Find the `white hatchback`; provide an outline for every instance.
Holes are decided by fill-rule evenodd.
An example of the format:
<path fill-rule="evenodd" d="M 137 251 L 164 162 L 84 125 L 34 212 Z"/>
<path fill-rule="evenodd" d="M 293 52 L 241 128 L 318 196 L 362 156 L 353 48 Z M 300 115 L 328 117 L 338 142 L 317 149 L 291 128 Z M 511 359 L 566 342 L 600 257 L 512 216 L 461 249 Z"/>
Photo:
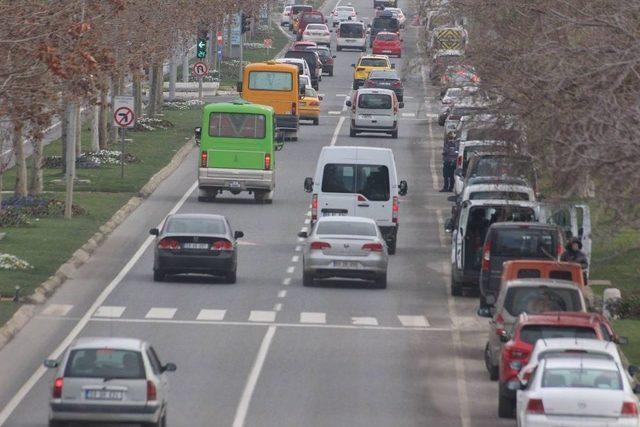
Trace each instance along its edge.
<path fill-rule="evenodd" d="M 332 18 L 332 26 L 334 27 L 338 25 L 342 22 L 349 21 L 355 21 L 357 18 L 357 14 L 353 6 L 337 6 L 332 12 L 331 16 Z"/>
<path fill-rule="evenodd" d="M 331 42 L 331 31 L 326 24 L 308 24 L 305 29 L 302 35 L 302 41 L 311 41 L 316 43 L 319 45 L 325 45 L 330 46 Z"/>

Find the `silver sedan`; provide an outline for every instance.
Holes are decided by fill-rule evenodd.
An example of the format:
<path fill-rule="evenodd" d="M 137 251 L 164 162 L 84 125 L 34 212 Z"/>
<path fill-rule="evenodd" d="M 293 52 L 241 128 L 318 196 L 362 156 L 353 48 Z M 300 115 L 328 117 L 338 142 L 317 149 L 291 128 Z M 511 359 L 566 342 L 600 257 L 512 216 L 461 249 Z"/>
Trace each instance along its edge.
<path fill-rule="evenodd" d="M 314 225 L 309 235 L 305 232 L 298 233 L 299 237 L 307 238 L 303 251 L 303 286 L 311 286 L 316 278 L 323 278 L 340 277 L 373 280 L 379 288 L 387 288 L 387 278 L 388 251 L 384 240 L 374 220 L 367 218 L 344 216 L 335 216 L 331 217 L 321 217 Z"/>

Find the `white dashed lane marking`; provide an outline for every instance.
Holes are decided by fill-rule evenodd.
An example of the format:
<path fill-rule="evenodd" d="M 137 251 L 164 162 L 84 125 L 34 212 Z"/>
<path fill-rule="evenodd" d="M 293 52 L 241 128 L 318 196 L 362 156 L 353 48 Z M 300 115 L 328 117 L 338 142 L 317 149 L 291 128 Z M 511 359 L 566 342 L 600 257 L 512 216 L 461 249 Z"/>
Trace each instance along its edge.
<path fill-rule="evenodd" d="M 429 323 L 425 316 L 417 316 L 401 315 L 397 315 L 398 318 L 403 327 L 429 327 Z"/>
<path fill-rule="evenodd" d="M 326 322 L 326 315 L 325 313 L 315 312 L 301 312 L 300 315 L 300 323 L 304 323 L 325 324 Z"/>
<path fill-rule="evenodd" d="M 374 317 L 351 317 L 351 324 L 353 325 L 366 326 L 377 326 L 378 322 L 376 318 Z"/>
<path fill-rule="evenodd" d="M 276 312 L 274 311 L 268 311 L 252 310 L 248 320 L 252 322 L 275 322 Z"/>
<path fill-rule="evenodd" d="M 117 318 L 121 317 L 127 307 L 119 306 L 100 306 L 93 315 L 94 317 Z"/>
<path fill-rule="evenodd" d="M 223 321 L 226 314 L 226 310 L 208 309 L 201 309 L 197 317 L 197 320 L 210 321 Z"/>
<path fill-rule="evenodd" d="M 177 310 L 176 308 L 171 308 L 153 307 L 146 314 L 145 318 L 150 319 L 171 319 L 174 317 Z"/>
<path fill-rule="evenodd" d="M 289 266 L 291 267 L 288 267 L 286 271 L 288 273 L 286 274 L 291 274 L 295 271 L 295 267 L 293 266 Z"/>

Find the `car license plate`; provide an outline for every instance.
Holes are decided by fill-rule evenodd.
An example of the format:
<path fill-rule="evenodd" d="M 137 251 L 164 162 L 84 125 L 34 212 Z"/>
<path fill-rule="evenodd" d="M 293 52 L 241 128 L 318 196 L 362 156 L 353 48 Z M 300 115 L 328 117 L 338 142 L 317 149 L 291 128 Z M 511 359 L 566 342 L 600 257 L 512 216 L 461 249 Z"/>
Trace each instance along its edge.
<path fill-rule="evenodd" d="M 88 400 L 123 400 L 123 391 L 119 390 L 85 390 L 85 398 Z"/>
<path fill-rule="evenodd" d="M 372 115 L 370 114 L 363 114 L 359 117 L 362 119 L 371 119 L 372 117 Z"/>
<path fill-rule="evenodd" d="M 383 53 L 390 53 L 393 51 L 389 50 L 382 50 Z"/>
<path fill-rule="evenodd" d="M 347 214 L 347 212 L 342 212 L 332 211 L 330 212 L 323 212 L 323 216 L 346 216 Z"/>
<path fill-rule="evenodd" d="M 306 102 L 300 102 L 300 106 L 306 106 Z"/>
<path fill-rule="evenodd" d="M 357 268 L 359 267 L 359 263 L 355 261 L 334 261 L 334 267 L 339 268 L 351 268 L 349 269 Z"/>
<path fill-rule="evenodd" d="M 207 243 L 184 243 L 184 248 L 187 249 L 203 250 L 207 250 L 209 248 L 209 244 Z"/>
<path fill-rule="evenodd" d="M 346 42 L 350 43 L 354 43 L 357 41 L 354 39 L 347 39 Z"/>
<path fill-rule="evenodd" d="M 234 188 L 240 188 L 241 186 L 239 182 L 237 181 L 232 181 L 229 183 L 229 187 Z"/>

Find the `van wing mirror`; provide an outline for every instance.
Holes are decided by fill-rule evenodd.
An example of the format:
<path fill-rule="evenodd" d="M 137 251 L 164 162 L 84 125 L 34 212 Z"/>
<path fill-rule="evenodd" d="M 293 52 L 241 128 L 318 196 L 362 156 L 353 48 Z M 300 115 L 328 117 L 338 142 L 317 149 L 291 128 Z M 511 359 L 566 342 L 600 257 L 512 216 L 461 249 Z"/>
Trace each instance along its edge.
<path fill-rule="evenodd" d="M 300 85 L 299 89 L 299 93 L 301 97 L 304 97 L 306 94 L 306 86 L 304 85 Z"/>
<path fill-rule="evenodd" d="M 237 81 L 236 85 L 236 89 L 238 93 L 242 93 L 242 81 Z"/>
<path fill-rule="evenodd" d="M 455 175 L 460 177 L 463 178 L 465 174 L 464 175 L 464 170 L 461 168 L 457 168 L 454 173 Z"/>
<path fill-rule="evenodd" d="M 392 63 L 391 66 L 392 69 L 395 69 L 396 67 L 395 63 Z"/>
<path fill-rule="evenodd" d="M 304 190 L 309 193 L 313 191 L 313 179 L 310 177 L 306 177 L 304 183 Z"/>
<path fill-rule="evenodd" d="M 51 359 L 45 359 L 43 363 L 43 365 L 47 368 L 56 368 L 59 366 L 59 362 L 57 360 Z"/>
<path fill-rule="evenodd" d="M 236 239 L 243 238 L 244 236 L 244 232 L 242 231 L 235 231 L 234 234 L 234 239 Z"/>
<path fill-rule="evenodd" d="M 201 127 L 196 127 L 194 130 L 194 136 L 196 144 L 198 144 L 200 143 L 201 135 Z"/>
<path fill-rule="evenodd" d="M 405 105 L 404 102 L 399 102 L 399 108 L 402 109 L 403 109 Z"/>
<path fill-rule="evenodd" d="M 351 100 L 346 100 L 345 104 L 347 107 L 351 107 L 352 105 L 352 104 Z"/>
<path fill-rule="evenodd" d="M 274 147 L 275 151 L 279 151 L 283 149 L 285 140 L 284 134 L 282 131 L 276 130 L 275 137 L 275 142 Z"/>
<path fill-rule="evenodd" d="M 399 194 L 400 196 L 404 196 L 407 194 L 408 190 L 408 186 L 407 181 L 403 180 L 401 180 L 399 186 Z"/>

